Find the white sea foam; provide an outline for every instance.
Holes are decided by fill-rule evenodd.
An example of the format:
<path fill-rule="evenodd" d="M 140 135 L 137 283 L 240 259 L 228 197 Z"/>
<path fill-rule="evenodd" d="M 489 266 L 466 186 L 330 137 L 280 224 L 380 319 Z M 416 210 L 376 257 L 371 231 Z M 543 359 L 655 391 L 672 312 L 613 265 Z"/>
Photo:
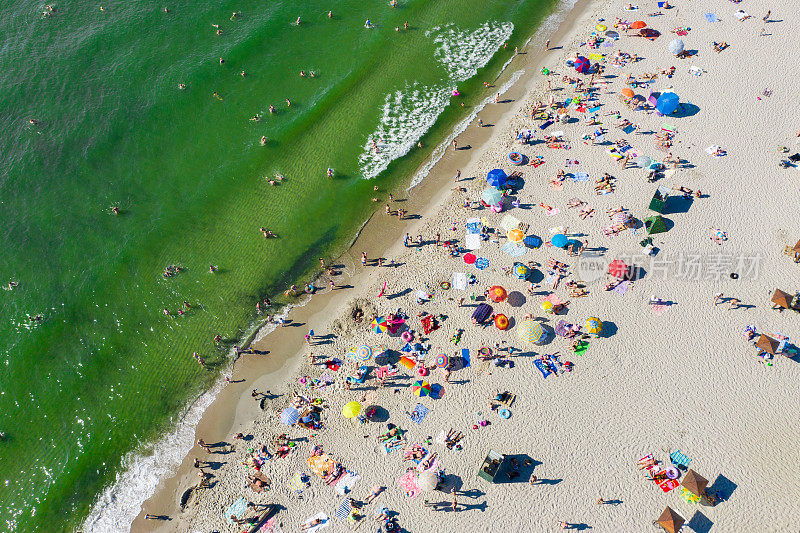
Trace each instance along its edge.
<path fill-rule="evenodd" d="M 479 68 L 483 67 L 510 36 L 513 30 L 513 23 L 487 22 L 477 29 L 469 31 L 458 30 L 454 25 L 433 28 L 425 34 L 438 45 L 434 53 L 436 58 L 446 68 L 448 75 L 441 85 L 425 86 L 415 83 L 409 84 L 403 89 L 387 95 L 382 109 L 380 122 L 376 130 L 368 136 L 363 152 L 359 159 L 361 173 L 364 178 L 373 178 L 386 169 L 392 161 L 407 154 L 435 122 L 450 102 L 452 92 L 458 82 L 464 81 L 475 75 Z"/>

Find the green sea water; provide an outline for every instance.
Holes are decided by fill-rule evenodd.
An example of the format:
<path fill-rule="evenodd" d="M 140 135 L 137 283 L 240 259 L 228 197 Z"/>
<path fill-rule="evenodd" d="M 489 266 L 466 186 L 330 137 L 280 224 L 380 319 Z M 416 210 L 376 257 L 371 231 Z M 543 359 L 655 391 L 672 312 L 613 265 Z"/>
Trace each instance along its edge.
<path fill-rule="evenodd" d="M 0 282 L 20 285 L 0 292 L 0 456 L 0 531 L 72 531 L 82 524 L 98 494 L 116 480 L 123 456 L 152 442 L 173 426 L 179 409 L 215 381 L 231 347 L 256 320 L 255 303 L 312 274 L 318 258 L 334 255 L 372 211 L 373 184 L 386 188 L 405 184 L 428 152 L 413 147 L 422 135 L 426 147 L 433 147 L 468 110 L 451 103 L 452 88 L 459 87 L 461 102 L 474 103 L 488 95 L 483 87 L 556 6 L 556 0 L 401 0 L 395 9 L 383 2 L 221 0 L 207 3 L 98 0 L 53 4 L 53 14 L 42 16 L 45 6 L 9 0 L 0 5 L 4 29 L 0 51 L 0 108 L 4 129 L 0 139 Z M 117 523 L 93 527 L 97 531 L 126 530 L 126 515 Z M 194 351 L 203 355 L 212 369 L 204 371 L 191 356 Z M 287 179 L 273 187 L 266 180 L 277 172 Z M 183 270 L 167 279 L 162 272 L 172 264 Z M 279 236 L 266 240 L 258 229 L 263 226 Z M 213 343 L 215 333 L 224 336 L 223 347 Z"/>

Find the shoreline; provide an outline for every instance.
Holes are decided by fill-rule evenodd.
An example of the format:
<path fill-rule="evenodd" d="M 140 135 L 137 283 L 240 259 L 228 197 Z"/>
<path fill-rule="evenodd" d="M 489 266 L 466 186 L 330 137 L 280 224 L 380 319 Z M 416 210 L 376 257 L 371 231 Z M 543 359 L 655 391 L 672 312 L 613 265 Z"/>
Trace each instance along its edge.
<path fill-rule="evenodd" d="M 491 92 L 477 110 L 472 112 L 455 126 L 442 142 L 443 154 L 433 161 L 437 147 L 410 176 L 409 185 L 400 187 L 409 195 L 410 212 L 420 214 L 422 219 L 439 208 L 442 198 L 447 195 L 455 169 L 465 167 L 475 162 L 501 128 L 468 129 L 477 113 L 495 123 L 510 119 L 524 103 L 520 101 L 541 76 L 537 71 L 548 54 L 541 51 L 535 53 L 527 52 L 536 44 L 541 45 L 546 38 L 540 34 L 541 25 L 526 41 L 520 54 L 510 60 L 493 81 L 507 83 L 506 75 L 525 69 L 524 74 L 507 89 L 503 96 L 514 99 L 512 106 L 498 111 L 486 103 L 491 99 Z M 271 326 L 263 324 L 247 336 L 253 341 L 248 348 L 268 351 L 267 345 L 281 347 L 280 353 L 270 352 L 265 358 L 243 355 L 235 362 L 231 383 L 225 386 L 222 377 L 213 388 L 218 393 L 205 408 L 193 431 L 196 440 L 200 434 L 211 440 L 223 440 L 264 413 L 254 406 L 247 392 L 252 388 L 273 390 L 279 388 L 283 378 L 294 374 L 303 362 L 301 355 L 306 348 L 293 327 L 283 328 L 275 326 L 264 336 L 260 331 Z M 376 210 L 368 217 L 354 236 L 347 249 L 333 264 L 346 262 L 342 275 L 337 277 L 337 284 L 358 282 L 373 274 L 372 269 L 364 269 L 357 265 L 357 253 L 351 251 L 357 246 L 371 257 L 383 254 L 396 245 L 385 247 L 387 230 L 396 237 L 414 229 L 396 222 L 393 216 L 388 222 Z M 183 482 L 194 481 L 190 457 L 197 452 L 196 446 L 186 454 L 177 470 L 171 476 L 159 479 L 155 492 L 142 503 L 141 511 L 131 525 L 131 531 L 169 531 L 170 526 L 157 527 L 143 518 L 148 506 L 157 506 L 163 514 L 175 513 Z M 326 311 L 338 308 L 353 296 L 343 291 L 317 293 L 304 304 L 289 304 L 281 315 L 292 312 L 292 322 L 309 324 L 312 329 L 320 329 L 327 318 Z M 592 6 L 592 0 L 577 0 L 548 35 L 556 43 L 569 38 L 578 21 Z M 460 150 L 456 157 L 447 149 L 453 137 L 478 145 L 465 152 Z M 565 10 L 561 7 L 543 20 L 542 26 Z M 425 166 L 430 166 L 417 184 L 411 185 Z M 259 376 L 242 383 L 234 383 L 240 376 Z M 206 396 L 207 392 L 194 401 L 192 406 Z M 465 127 L 456 133 L 456 128 L 465 123 Z"/>

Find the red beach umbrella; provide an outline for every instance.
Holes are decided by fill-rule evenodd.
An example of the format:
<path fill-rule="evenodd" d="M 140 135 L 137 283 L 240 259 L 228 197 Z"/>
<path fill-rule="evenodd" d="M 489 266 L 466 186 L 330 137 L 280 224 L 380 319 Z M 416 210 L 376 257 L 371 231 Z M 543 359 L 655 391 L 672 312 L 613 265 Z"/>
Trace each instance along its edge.
<path fill-rule="evenodd" d="M 622 261 L 618 259 L 611 262 L 608 269 L 608 273 L 612 276 L 618 278 L 623 278 L 627 276 L 629 269 L 629 267 Z"/>
<path fill-rule="evenodd" d="M 470 253 L 466 253 L 463 257 L 464 262 L 468 264 L 474 264 L 476 261 L 476 257 L 474 254 Z"/>
<path fill-rule="evenodd" d="M 646 27 L 648 25 L 643 21 L 639 20 L 632 23 L 630 26 L 631 29 L 641 29 Z"/>

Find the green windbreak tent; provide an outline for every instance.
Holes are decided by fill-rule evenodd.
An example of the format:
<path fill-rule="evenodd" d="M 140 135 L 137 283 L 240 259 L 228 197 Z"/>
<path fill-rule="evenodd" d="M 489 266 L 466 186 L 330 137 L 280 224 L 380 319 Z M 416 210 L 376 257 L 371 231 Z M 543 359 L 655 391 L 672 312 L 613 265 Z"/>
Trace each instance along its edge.
<path fill-rule="evenodd" d="M 648 235 L 653 234 L 666 232 L 667 231 L 665 219 L 659 215 L 656 216 L 648 217 L 644 222 Z"/>

